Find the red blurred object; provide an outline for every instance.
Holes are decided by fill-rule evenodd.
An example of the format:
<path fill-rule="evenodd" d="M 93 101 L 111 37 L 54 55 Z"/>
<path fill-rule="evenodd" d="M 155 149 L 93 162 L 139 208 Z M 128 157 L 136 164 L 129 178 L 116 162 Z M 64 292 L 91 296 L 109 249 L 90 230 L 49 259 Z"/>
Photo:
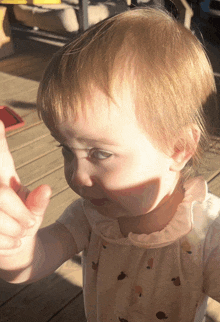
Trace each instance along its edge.
<path fill-rule="evenodd" d="M 13 110 L 6 106 L 0 106 L 0 120 L 2 120 L 5 126 L 6 132 L 12 130 L 16 129 L 23 126 L 24 124 L 24 122 L 20 116 L 13 111 Z"/>

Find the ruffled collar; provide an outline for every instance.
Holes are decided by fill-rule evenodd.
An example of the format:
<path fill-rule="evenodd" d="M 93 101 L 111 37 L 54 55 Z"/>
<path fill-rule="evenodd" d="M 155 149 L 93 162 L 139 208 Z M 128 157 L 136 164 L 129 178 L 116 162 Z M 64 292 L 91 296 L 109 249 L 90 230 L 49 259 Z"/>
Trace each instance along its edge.
<path fill-rule="evenodd" d="M 195 202 L 202 202 L 206 199 L 207 193 L 207 185 L 205 181 L 202 177 L 196 177 L 185 182 L 184 187 L 185 192 L 183 201 L 180 203 L 174 216 L 164 229 L 150 234 L 137 234 L 130 232 L 127 238 L 123 236 L 120 230 L 119 224 L 117 219 L 110 219 L 103 216 L 90 206 L 88 201 L 84 200 L 84 210 L 88 220 L 94 232 L 108 243 L 123 245 L 132 245 L 147 249 L 164 247 L 174 242 L 189 233 L 193 227 L 193 206 Z"/>

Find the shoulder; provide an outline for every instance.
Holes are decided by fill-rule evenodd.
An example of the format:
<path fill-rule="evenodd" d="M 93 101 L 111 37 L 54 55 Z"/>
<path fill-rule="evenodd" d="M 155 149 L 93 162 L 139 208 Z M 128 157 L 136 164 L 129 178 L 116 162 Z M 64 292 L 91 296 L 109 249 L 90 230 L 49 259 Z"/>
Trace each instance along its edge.
<path fill-rule="evenodd" d="M 74 218 L 80 217 L 83 216 L 84 211 L 83 206 L 83 200 L 84 199 L 80 198 L 71 203 L 65 210 L 62 215 L 61 215 L 57 221 L 61 223 L 62 223 L 65 221 L 70 221 Z"/>
<path fill-rule="evenodd" d="M 220 237 L 220 198 L 210 193 L 209 192 L 208 197 L 204 205 L 203 213 L 206 218 L 208 225 L 208 230 L 209 236 L 218 234 Z"/>
<path fill-rule="evenodd" d="M 214 222 L 218 222 L 220 219 L 220 198 L 210 193 L 207 193 L 205 200 L 202 202 L 195 202 L 193 206 L 193 214 L 194 224 L 196 225 L 200 224 L 200 226 L 202 225 L 210 227 Z"/>
<path fill-rule="evenodd" d="M 58 222 L 67 224 L 72 224 L 76 225 L 77 220 L 78 221 L 82 224 L 86 222 L 88 226 L 94 227 L 101 222 L 101 223 L 106 222 L 111 222 L 112 220 L 100 214 L 92 205 L 89 201 L 82 198 L 79 198 L 68 206 L 64 212 L 58 220 Z"/>
<path fill-rule="evenodd" d="M 197 247 L 197 252 L 200 248 L 201 252 L 206 250 L 210 251 L 218 245 L 220 244 L 220 198 L 212 194 L 208 193 L 205 200 L 202 202 L 195 202 L 193 206 L 193 226 L 192 231 L 188 234 L 187 238 L 190 243 Z"/>
<path fill-rule="evenodd" d="M 84 206 L 84 199 L 80 198 L 70 204 L 66 209 L 59 219 L 57 221 L 58 224 L 60 224 L 65 227 L 72 236 L 77 246 L 78 253 L 88 247 L 90 238 L 91 228 L 90 224 L 85 213 Z"/>
<path fill-rule="evenodd" d="M 77 236 L 75 235 L 82 231 L 87 235 L 88 235 L 90 230 L 90 226 L 84 211 L 83 200 L 81 197 L 70 204 L 56 222 L 57 222 L 63 225 L 70 231 L 72 235 Z"/>
<path fill-rule="evenodd" d="M 220 213 L 220 198 L 208 192 L 208 187 L 206 182 L 203 177 L 197 177 L 189 180 L 185 183 L 184 188 L 186 189 L 185 196 L 187 200 L 191 203 L 191 207 L 193 226 L 195 229 L 198 227 L 200 231 L 205 230 L 216 220 L 218 221 Z"/>
<path fill-rule="evenodd" d="M 217 196 L 211 193 L 208 193 L 206 198 L 204 202 L 204 211 L 205 211 L 212 217 L 217 215 L 215 214 L 219 214 L 220 210 L 220 198 Z"/>
<path fill-rule="evenodd" d="M 187 198 L 189 198 L 191 205 L 191 214 L 192 228 L 186 237 L 189 243 L 193 245 L 202 251 L 203 248 L 214 234 L 219 230 L 220 232 L 220 198 L 208 192 L 207 184 L 202 177 L 199 177 L 189 181 L 187 193 Z"/>

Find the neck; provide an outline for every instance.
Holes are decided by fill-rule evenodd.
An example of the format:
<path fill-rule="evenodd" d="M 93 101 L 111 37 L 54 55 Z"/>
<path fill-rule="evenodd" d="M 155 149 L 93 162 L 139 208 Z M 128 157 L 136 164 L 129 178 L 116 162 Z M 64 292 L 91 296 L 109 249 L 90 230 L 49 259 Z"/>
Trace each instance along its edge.
<path fill-rule="evenodd" d="M 179 180 L 173 192 L 169 195 L 165 196 L 158 206 L 150 212 L 146 214 L 134 217 L 122 217 L 118 218 L 120 229 L 124 237 L 127 237 L 130 232 L 138 234 L 149 234 L 155 232 L 160 231 L 165 228 L 170 221 L 174 216 L 176 212 L 178 206 L 182 201 L 184 197 L 184 190 L 182 180 Z"/>

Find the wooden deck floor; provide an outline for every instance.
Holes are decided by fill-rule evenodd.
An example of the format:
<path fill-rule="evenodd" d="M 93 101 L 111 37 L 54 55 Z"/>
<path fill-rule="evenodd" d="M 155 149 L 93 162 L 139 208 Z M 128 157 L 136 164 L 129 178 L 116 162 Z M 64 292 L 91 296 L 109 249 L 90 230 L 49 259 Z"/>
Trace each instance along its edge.
<path fill-rule="evenodd" d="M 8 143 L 13 155 L 18 173 L 23 183 L 32 190 L 40 184 L 47 183 L 52 187 L 53 194 L 42 226 L 50 224 L 58 217 L 70 202 L 78 197 L 70 189 L 65 181 L 63 173 L 63 161 L 59 150 L 45 125 L 38 118 L 36 111 L 36 95 L 40 78 L 45 67 L 52 54 L 56 51 L 58 47 L 34 41 L 19 39 L 19 46 L 14 55 L 0 61 L 0 105 L 7 105 L 16 111 L 25 121 L 25 127 L 7 133 Z M 64 264 L 52 275 L 38 282 L 28 286 L 12 285 L 0 280 L 0 321 L 21 322 L 19 321 L 44 322 L 70 321 L 81 322 L 85 321 L 82 296 L 81 256 L 76 256 Z M 215 148 L 207 154 L 204 164 L 198 171 L 209 181 L 209 189 L 220 197 L 220 153 L 220 141 Z"/>

